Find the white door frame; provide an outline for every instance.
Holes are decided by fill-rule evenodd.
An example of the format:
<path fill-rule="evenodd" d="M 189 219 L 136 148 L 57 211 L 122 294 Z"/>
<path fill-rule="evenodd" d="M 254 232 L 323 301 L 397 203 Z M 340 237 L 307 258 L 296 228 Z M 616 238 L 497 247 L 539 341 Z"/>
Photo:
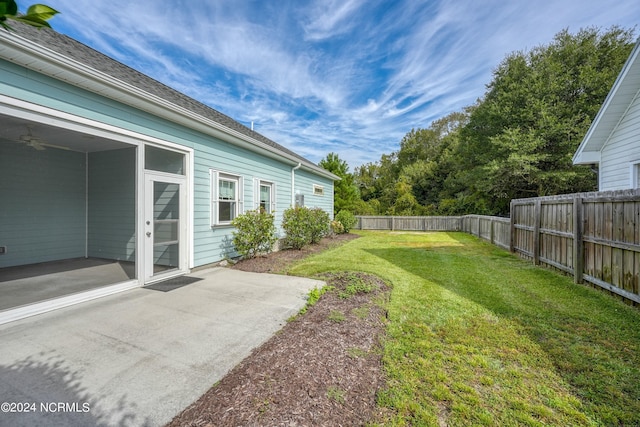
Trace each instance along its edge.
<path fill-rule="evenodd" d="M 144 207 L 142 214 L 144 224 L 142 229 L 140 235 L 143 240 L 142 246 L 144 247 L 143 255 L 139 261 L 143 266 L 144 274 L 141 278 L 143 283 L 146 284 L 165 279 L 169 277 L 186 274 L 188 271 L 188 248 L 190 244 L 189 239 L 188 227 L 187 190 L 187 177 L 178 175 L 148 171 L 144 172 L 145 189 L 144 196 Z M 164 273 L 154 274 L 154 216 L 154 182 L 159 182 L 175 184 L 179 185 L 179 226 L 178 230 L 179 264 L 177 269 L 172 269 Z"/>

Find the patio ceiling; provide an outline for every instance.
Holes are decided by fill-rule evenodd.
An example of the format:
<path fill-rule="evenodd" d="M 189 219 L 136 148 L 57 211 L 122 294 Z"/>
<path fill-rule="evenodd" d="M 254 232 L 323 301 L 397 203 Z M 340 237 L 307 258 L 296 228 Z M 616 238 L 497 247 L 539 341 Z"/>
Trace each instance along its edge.
<path fill-rule="evenodd" d="M 120 142 L 98 137 L 96 136 L 42 123 L 30 121 L 24 119 L 0 114 L 0 141 L 29 145 L 36 149 L 40 149 L 55 148 L 87 153 L 91 152 L 104 151 L 130 147 L 130 145 Z"/>

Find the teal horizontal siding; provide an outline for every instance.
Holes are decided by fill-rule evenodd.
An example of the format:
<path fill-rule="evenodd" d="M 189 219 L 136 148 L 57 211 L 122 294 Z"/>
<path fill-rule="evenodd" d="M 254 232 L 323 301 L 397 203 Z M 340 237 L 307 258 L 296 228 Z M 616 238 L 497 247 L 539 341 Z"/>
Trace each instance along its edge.
<path fill-rule="evenodd" d="M 0 169 L 5 176 L 0 181 L 0 246 L 7 246 L 7 253 L 0 256 L 0 267 L 5 267 L 80 257 L 85 255 L 85 154 L 49 148 L 39 151 L 25 145 L 0 140 Z"/>
<path fill-rule="evenodd" d="M 88 253 L 90 257 L 102 258 L 127 261 L 135 261 L 135 257 L 136 179 L 136 148 L 127 148 L 117 150 L 89 153 L 89 159 L 88 224 Z"/>
<path fill-rule="evenodd" d="M 311 208 L 320 208 L 328 212 L 333 219 L 333 182 L 329 179 L 316 175 L 304 170 L 296 171 L 295 188 L 295 192 L 304 195 L 304 205 Z M 321 196 L 314 195 L 313 188 L 314 184 L 322 186 L 324 189 L 324 194 Z"/>

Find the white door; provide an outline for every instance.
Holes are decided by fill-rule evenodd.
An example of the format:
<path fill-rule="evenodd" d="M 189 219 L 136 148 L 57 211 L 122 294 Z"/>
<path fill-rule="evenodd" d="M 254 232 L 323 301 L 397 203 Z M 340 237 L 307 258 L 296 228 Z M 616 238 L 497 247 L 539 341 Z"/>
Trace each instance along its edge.
<path fill-rule="evenodd" d="M 181 274 L 186 271 L 186 215 L 185 178 L 146 172 L 145 177 L 145 183 L 144 244 L 145 283 L 170 276 Z"/>

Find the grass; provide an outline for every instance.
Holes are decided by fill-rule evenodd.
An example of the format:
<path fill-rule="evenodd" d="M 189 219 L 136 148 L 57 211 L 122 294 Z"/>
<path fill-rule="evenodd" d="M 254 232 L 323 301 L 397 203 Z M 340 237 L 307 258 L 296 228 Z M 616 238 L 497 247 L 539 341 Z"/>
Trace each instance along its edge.
<path fill-rule="evenodd" d="M 300 310 L 298 314 L 303 314 L 311 307 L 317 303 L 323 294 L 333 289 L 329 286 L 324 286 L 321 288 L 315 288 L 310 291 L 308 295 L 307 301 L 304 307 Z M 297 316 L 293 316 L 288 320 L 292 320 Z"/>
<path fill-rule="evenodd" d="M 338 403 L 343 404 L 345 403 L 345 391 L 335 386 L 330 386 L 327 390 L 327 397 L 332 400 L 333 400 Z"/>
<path fill-rule="evenodd" d="M 351 274 L 349 278 L 349 283 L 345 287 L 345 289 L 338 294 L 339 298 L 347 299 L 357 294 L 362 293 L 370 293 L 373 289 L 372 285 L 366 282 L 361 278 L 354 274 Z"/>
<path fill-rule="evenodd" d="M 329 320 L 336 323 L 340 323 L 347 319 L 344 313 L 340 311 L 336 310 L 331 310 L 331 311 L 328 317 Z"/>
<path fill-rule="evenodd" d="M 571 278 L 532 265 L 502 250 L 463 233 L 427 233 L 361 232 L 362 237 L 299 262 L 289 270 L 289 274 L 313 276 L 326 272 L 357 270 L 378 275 L 393 286 L 390 300 L 386 305 L 389 319 L 383 353 L 388 386 L 379 395 L 378 405 L 390 409 L 385 425 L 564 425 L 640 425 L 640 310 L 630 307 L 599 291 L 572 283 Z"/>

